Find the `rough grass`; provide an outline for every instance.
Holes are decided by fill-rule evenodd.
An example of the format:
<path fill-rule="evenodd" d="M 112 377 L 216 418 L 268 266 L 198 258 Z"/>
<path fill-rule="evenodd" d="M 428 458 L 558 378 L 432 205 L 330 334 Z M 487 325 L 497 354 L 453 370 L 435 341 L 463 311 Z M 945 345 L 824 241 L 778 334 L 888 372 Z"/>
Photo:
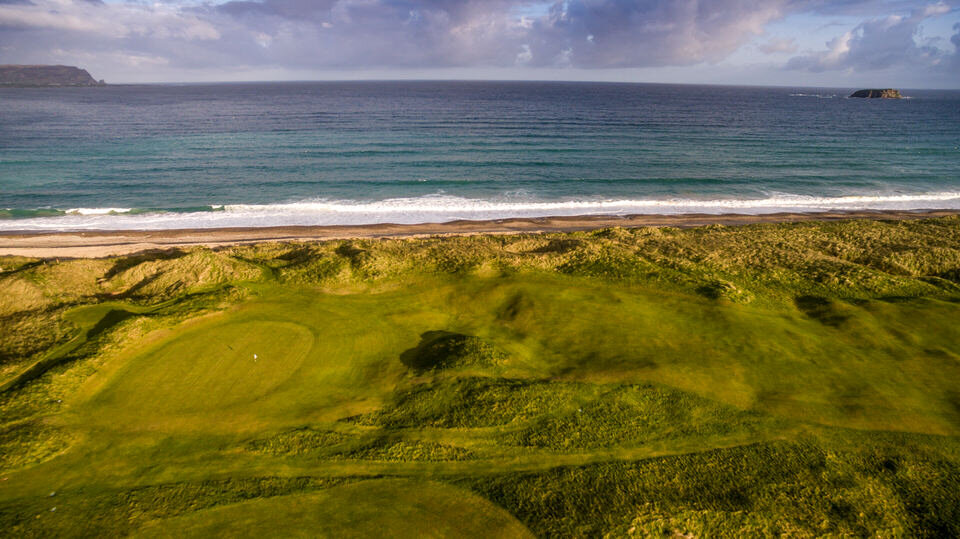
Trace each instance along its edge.
<path fill-rule="evenodd" d="M 381 461 L 404 462 L 427 461 L 433 462 L 470 460 L 475 455 L 469 450 L 447 444 L 416 440 L 397 440 L 384 437 L 368 442 L 356 449 L 344 452 L 339 455 L 344 458 Z"/>
<path fill-rule="evenodd" d="M 564 407 L 542 415 L 528 426 L 504 437 L 508 442 L 525 446 L 548 448 L 561 451 L 580 449 L 639 445 L 665 439 L 692 437 L 723 436 L 738 433 L 775 430 L 775 421 L 761 414 L 742 411 L 687 393 L 651 385 L 628 386 L 598 387 L 591 391 L 596 397 L 582 400 L 575 409 Z"/>
<path fill-rule="evenodd" d="M 738 410 L 691 394 L 653 385 L 633 385 L 597 384 L 468 377 L 418 385 L 399 391 L 384 408 L 376 413 L 350 418 L 351 422 L 394 429 L 428 427 L 455 429 L 506 426 L 502 440 L 509 444 L 566 451 L 570 450 L 638 445 L 667 438 L 726 435 L 772 429 L 775 420 L 762 414 Z"/>
<path fill-rule="evenodd" d="M 268 437 L 252 440 L 245 445 L 246 449 L 258 453 L 286 456 L 296 456 L 315 452 L 316 450 L 338 445 L 350 439 L 347 435 L 335 431 L 314 429 L 309 427 L 301 427 Z"/>
<path fill-rule="evenodd" d="M 598 389 L 576 384 L 554 384 L 544 381 L 530 381 L 510 379 L 469 377 L 413 386 L 398 391 L 383 409 L 375 413 L 348 419 L 359 424 L 398 428 L 434 427 L 439 428 L 475 428 L 492 427 L 525 421 L 576 405 L 579 400 L 594 393 Z"/>
<path fill-rule="evenodd" d="M 0 380 L 4 380 L 25 367 L 37 354 L 69 340 L 74 329 L 72 324 L 63 319 L 63 309 L 52 308 L 47 310 L 23 311 L 0 317 Z"/>
<path fill-rule="evenodd" d="M 132 258 L 119 261 L 107 272 L 99 282 L 100 286 L 109 294 L 121 297 L 163 299 L 186 293 L 190 293 L 232 282 L 260 279 L 263 275 L 262 270 L 257 266 L 246 261 L 215 252 L 194 249 L 188 252 L 159 253 L 153 256 Z"/>
<path fill-rule="evenodd" d="M 101 260 L 0 259 L 0 383 L 17 378 L 0 396 L 0 535 L 22 537 L 203 533 L 235 521 L 251 529 L 277 531 L 293 521 L 337 535 L 354 530 L 381 512 L 395 531 L 408 523 L 424 534 L 476 517 L 479 535 L 522 533 L 513 516 L 538 536 L 824 536 L 944 537 L 960 535 L 960 391 L 960 218 L 900 222 L 855 221 L 690 229 L 616 229 L 560 234 L 263 244 L 152 253 Z M 413 482 L 383 482 L 372 491 L 341 491 L 339 485 L 371 478 L 402 477 Z M 511 513 L 511 519 L 486 519 L 483 507 Z M 429 492 L 410 507 L 418 488 Z"/>
<path fill-rule="evenodd" d="M 70 435 L 58 428 L 44 424 L 39 421 L 28 421 L 5 425 L 0 432 L 0 473 L 45 461 L 67 450 L 72 440 Z"/>
<path fill-rule="evenodd" d="M 869 434 L 858 435 L 864 446 L 839 450 L 822 448 L 814 441 L 765 443 L 634 462 L 605 463 L 583 467 L 559 468 L 545 472 L 466 480 L 462 482 L 514 513 L 539 536 L 655 535 L 678 536 L 854 536 L 945 537 L 960 534 L 960 491 L 956 488 L 960 472 L 957 460 L 948 460 L 916 439 L 907 450 L 887 441 L 872 440 Z"/>

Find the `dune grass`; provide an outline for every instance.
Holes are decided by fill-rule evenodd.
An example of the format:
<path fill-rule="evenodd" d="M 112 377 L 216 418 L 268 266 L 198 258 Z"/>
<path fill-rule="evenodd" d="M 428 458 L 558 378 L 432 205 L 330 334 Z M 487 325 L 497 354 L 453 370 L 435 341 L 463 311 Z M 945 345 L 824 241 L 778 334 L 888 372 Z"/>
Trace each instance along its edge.
<path fill-rule="evenodd" d="M 564 234 L 284 243 L 161 252 L 103 260 L 1 260 L 0 269 L 0 535 L 31 537 L 141 534 L 151 536 L 275 533 L 337 536 L 389 529 L 393 535 L 441 534 L 569 536 L 744 535 L 941 537 L 960 534 L 960 286 L 960 218 L 899 222 L 857 221 L 689 229 L 614 229 Z"/>

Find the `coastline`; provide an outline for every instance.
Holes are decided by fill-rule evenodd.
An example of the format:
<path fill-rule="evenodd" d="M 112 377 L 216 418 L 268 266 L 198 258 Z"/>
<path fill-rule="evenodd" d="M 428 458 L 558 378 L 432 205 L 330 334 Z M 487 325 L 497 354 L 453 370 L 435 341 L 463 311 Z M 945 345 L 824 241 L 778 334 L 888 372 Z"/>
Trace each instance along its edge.
<path fill-rule="evenodd" d="M 435 236 L 460 236 L 484 234 L 504 234 L 570 232 L 613 227 L 666 227 L 689 228 L 713 225 L 736 226 L 754 224 L 863 219 L 874 220 L 901 220 L 931 218 L 960 215 L 960 210 L 860 210 L 750 215 L 746 214 L 694 214 L 664 215 L 646 214 L 621 216 L 599 215 L 516 218 L 477 221 L 461 220 L 444 223 L 257 227 L 233 228 L 59 232 L 0 232 L 0 256 L 21 256 L 37 258 L 98 258 L 127 255 L 141 252 L 200 246 L 215 247 L 249 243 L 375 238 L 411 238 Z"/>

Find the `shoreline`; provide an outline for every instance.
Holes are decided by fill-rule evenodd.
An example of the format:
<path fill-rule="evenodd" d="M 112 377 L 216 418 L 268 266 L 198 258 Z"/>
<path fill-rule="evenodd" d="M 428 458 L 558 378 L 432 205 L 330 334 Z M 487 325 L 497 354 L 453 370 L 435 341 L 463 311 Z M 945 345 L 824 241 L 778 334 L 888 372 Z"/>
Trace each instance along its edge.
<path fill-rule="evenodd" d="M 0 232 L 0 256 L 22 256 L 36 258 L 99 258 L 128 255 L 146 251 L 165 250 L 200 246 L 217 247 L 248 243 L 390 238 L 413 238 L 437 236 L 463 236 L 483 234 L 507 234 L 569 232 L 615 227 L 633 228 L 646 227 L 666 227 L 689 228 L 713 225 L 738 226 L 753 224 L 865 219 L 870 220 L 906 220 L 960 215 L 960 210 L 874 210 L 807 212 L 789 212 L 770 214 L 689 214 L 667 215 L 645 214 L 619 216 L 605 215 L 566 216 L 483 220 L 461 220 L 442 223 L 253 227 L 231 228 L 55 232 Z"/>

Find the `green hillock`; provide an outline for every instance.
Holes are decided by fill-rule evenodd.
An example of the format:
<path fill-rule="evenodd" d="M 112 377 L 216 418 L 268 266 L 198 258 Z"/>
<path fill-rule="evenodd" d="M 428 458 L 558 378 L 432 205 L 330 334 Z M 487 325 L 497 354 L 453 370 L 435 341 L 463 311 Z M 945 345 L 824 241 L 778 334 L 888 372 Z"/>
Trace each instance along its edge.
<path fill-rule="evenodd" d="M 437 330 L 423 333 L 420 342 L 416 347 L 401 353 L 400 358 L 404 365 L 418 372 L 470 367 L 491 367 L 503 364 L 509 356 L 493 345 L 478 337 L 450 332 Z"/>

